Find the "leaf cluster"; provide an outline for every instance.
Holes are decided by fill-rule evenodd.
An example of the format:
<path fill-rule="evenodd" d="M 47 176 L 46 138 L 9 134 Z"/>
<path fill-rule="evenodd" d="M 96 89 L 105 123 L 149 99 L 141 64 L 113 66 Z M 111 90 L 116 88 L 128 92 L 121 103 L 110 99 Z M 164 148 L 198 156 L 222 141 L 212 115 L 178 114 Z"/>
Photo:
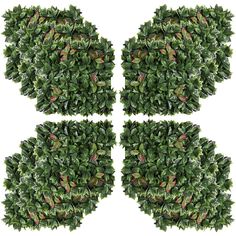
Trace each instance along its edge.
<path fill-rule="evenodd" d="M 145 23 L 141 26 L 138 35 L 125 42 L 122 54 L 122 66 L 124 70 L 125 86 L 121 93 L 121 100 L 124 105 L 124 109 L 127 114 L 133 114 L 142 113 L 150 115 L 158 114 L 167 115 L 172 115 L 178 113 L 182 113 L 189 114 L 200 109 L 200 98 L 204 98 L 215 93 L 215 84 L 231 77 L 229 58 L 232 52 L 228 43 L 232 34 L 231 27 L 232 14 L 218 6 L 209 8 L 203 7 L 189 8 L 181 7 L 176 10 L 168 9 L 165 5 L 156 10 L 155 14 L 152 20 Z"/>
<path fill-rule="evenodd" d="M 21 83 L 21 93 L 31 98 L 36 98 L 36 109 L 47 114 L 59 113 L 65 115 L 74 115 L 78 114 L 87 115 L 95 113 L 102 114 L 110 114 L 112 110 L 112 105 L 115 100 L 115 93 L 111 86 L 112 70 L 114 66 L 114 52 L 111 42 L 104 38 L 99 37 L 95 26 L 82 18 L 80 10 L 72 6 L 67 10 L 61 11 L 54 7 L 45 9 L 39 7 L 23 8 L 19 6 L 4 13 L 5 25 L 4 35 L 8 44 L 5 50 L 5 56 L 7 57 L 6 74 L 6 78 Z"/>
<path fill-rule="evenodd" d="M 232 202 L 228 191 L 233 183 L 229 177 L 231 159 L 215 152 L 216 145 L 213 141 L 199 137 L 200 127 L 189 122 L 179 123 L 172 121 L 164 121 L 156 123 L 152 121 L 142 123 L 127 121 L 124 127 L 124 131 L 121 136 L 121 143 L 125 150 L 125 155 L 122 179 L 125 194 L 138 201 L 140 209 L 147 214 L 152 216 L 155 221 L 156 226 L 163 230 L 170 226 L 176 226 L 181 229 L 192 227 L 199 229 L 213 228 L 218 231 L 232 222 L 231 209 Z"/>
<path fill-rule="evenodd" d="M 111 149 L 115 142 L 115 135 L 112 131 L 112 125 L 109 121 L 95 123 L 87 121 L 80 122 L 72 121 L 63 121 L 59 123 L 47 122 L 37 126 L 36 130 L 37 134 L 37 138 L 30 138 L 21 143 L 21 152 L 6 158 L 5 162 L 6 166 L 7 174 L 4 184 L 8 192 L 4 203 L 6 212 L 4 219 L 5 223 L 19 230 L 23 228 L 39 229 L 42 227 L 48 227 L 52 229 L 62 226 L 69 226 L 70 231 L 80 226 L 82 218 L 96 209 L 99 200 L 106 197 L 111 194 L 114 183 L 114 170 L 112 166 Z"/>

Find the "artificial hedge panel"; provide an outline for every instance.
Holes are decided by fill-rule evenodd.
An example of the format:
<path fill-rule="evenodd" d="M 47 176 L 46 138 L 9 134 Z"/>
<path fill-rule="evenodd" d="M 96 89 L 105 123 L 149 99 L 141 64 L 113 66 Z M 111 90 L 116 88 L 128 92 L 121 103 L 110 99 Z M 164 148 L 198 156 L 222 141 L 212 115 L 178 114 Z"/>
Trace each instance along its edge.
<path fill-rule="evenodd" d="M 71 115 L 79 113 L 83 115 L 86 115 L 94 113 L 107 114 L 112 110 L 112 105 L 115 100 L 115 92 L 111 90 L 111 80 L 113 64 L 114 56 L 110 42 L 103 38 L 99 41 L 86 41 L 78 42 L 75 40 L 71 41 L 69 37 L 68 39 L 58 40 L 58 46 L 53 40 L 42 48 L 39 47 L 39 52 L 35 58 L 35 66 L 39 72 L 35 86 L 37 93 L 37 110 L 50 114 L 57 112 Z M 56 45 L 55 50 L 50 51 L 54 44 Z M 68 57 L 68 59 L 64 61 L 63 57 Z M 61 49 L 61 54 L 56 52 Z M 43 67 L 44 62 L 48 67 Z M 48 56 L 50 55 L 54 55 L 54 57 Z"/>
<path fill-rule="evenodd" d="M 122 180 L 125 194 L 132 198 L 137 199 L 141 210 L 152 216 L 155 221 L 156 226 L 165 231 L 168 226 L 176 226 L 182 229 L 189 227 L 194 227 L 198 229 L 213 228 L 217 230 L 232 223 L 232 217 L 230 212 L 232 203 L 228 191 L 232 184 L 229 174 L 231 159 L 220 154 L 215 154 L 215 143 L 205 138 L 199 138 L 199 127 L 189 122 L 179 123 L 171 121 L 165 121 L 157 123 L 150 121 L 142 123 L 128 121 L 124 127 L 124 132 L 121 137 L 121 143 L 125 150 L 125 155 Z"/>
<path fill-rule="evenodd" d="M 188 69 L 191 75 L 189 75 L 188 71 L 183 69 L 183 64 L 179 64 L 169 60 L 167 56 L 162 54 L 159 50 L 161 51 L 165 42 L 169 45 L 168 40 L 148 43 L 144 42 L 136 42 L 134 38 L 125 44 L 126 47 L 123 51 L 123 56 L 127 56 L 127 62 L 122 65 L 126 68 L 124 74 L 126 78 L 125 88 L 121 93 L 121 100 L 124 104 L 124 111 L 129 114 L 143 113 L 152 115 L 158 113 L 167 115 L 180 112 L 189 114 L 193 111 L 199 110 L 200 106 L 199 102 L 200 79 L 199 70 L 189 66 Z M 200 57 L 196 50 L 201 51 L 201 46 L 199 47 L 191 43 L 185 42 L 190 46 L 183 49 L 183 54 L 189 52 L 186 59 L 190 64 L 197 63 L 199 67 L 201 62 Z M 178 47 L 180 50 L 178 41 L 176 41 L 176 51 Z M 180 71 L 176 72 L 176 70 L 180 67 Z M 140 49 L 140 44 L 142 48 L 147 48 L 140 50 Z M 144 57 L 141 60 L 137 57 Z M 144 51 L 146 54 L 141 55 Z"/>
<path fill-rule="evenodd" d="M 214 57 L 217 61 L 214 61 L 216 67 L 218 68 L 216 76 L 214 76 L 215 81 L 220 82 L 231 77 L 229 59 L 232 53 L 230 47 L 226 43 L 231 42 L 231 36 L 233 33 L 231 27 L 231 23 L 233 15 L 230 11 L 224 9 L 220 6 L 217 5 L 213 8 L 207 8 L 203 6 L 197 6 L 196 9 L 186 9 L 184 6 L 176 10 L 169 9 L 165 6 L 160 7 L 160 11 L 157 10 L 155 15 L 153 19 L 154 24 L 165 24 L 165 22 L 180 23 L 182 24 L 187 18 L 190 24 L 192 23 L 196 24 L 199 23 L 198 25 L 200 29 L 195 30 L 196 35 L 199 34 L 199 35 L 204 34 L 201 44 L 203 44 L 205 48 L 208 48 L 213 54 L 215 51 Z M 203 83 L 201 97 L 205 97 L 212 94 L 215 89 L 214 87 L 210 87 L 211 81 L 209 77 L 211 75 L 210 71 L 207 71 L 207 68 L 204 64 L 201 72 L 202 78 L 201 78 Z M 211 57 L 207 58 L 204 53 L 204 63 L 211 65 L 207 59 L 211 60 Z M 211 88 L 213 91 L 209 93 L 205 92 Z M 187 24 L 187 29 L 190 30 L 192 29 Z M 207 72 L 208 76 L 205 74 Z M 191 37 L 193 36 L 191 33 Z"/>
<path fill-rule="evenodd" d="M 114 53 L 111 42 L 103 38 L 100 38 L 96 31 L 96 27 L 89 22 L 83 20 L 80 10 L 72 6 L 67 10 L 60 11 L 56 8 L 42 9 L 40 7 L 22 8 L 19 6 L 10 11 L 6 12 L 4 16 L 6 24 L 4 33 L 9 44 L 6 49 L 5 54 L 8 59 L 6 73 L 6 78 L 11 79 L 17 82 L 21 82 L 21 94 L 37 99 L 36 109 L 47 114 L 58 113 L 65 115 L 73 115 L 78 114 L 87 115 L 95 113 L 102 114 L 110 114 L 112 110 L 112 105 L 115 101 L 115 93 L 111 86 L 112 70 L 114 66 Z"/>
<path fill-rule="evenodd" d="M 221 7 L 216 6 L 215 8 L 196 7 L 195 9 L 190 9 L 183 7 L 176 10 L 167 10 L 167 6 L 163 6 L 156 10 L 152 21 L 147 22 L 141 26 L 137 38 L 132 38 L 125 43 L 122 56 L 124 73 L 126 81 L 125 88 L 121 93 L 121 100 L 124 104 L 124 109 L 126 113 L 131 114 L 144 113 L 149 115 L 153 115 L 157 113 L 167 115 L 167 114 L 184 113 L 188 114 L 200 109 L 199 98 L 204 98 L 215 93 L 215 82 L 220 82 L 230 77 L 229 58 L 231 55 L 231 50 L 228 43 L 232 34 L 231 25 L 232 14 L 228 11 L 224 11 Z"/>
<path fill-rule="evenodd" d="M 154 23 L 150 22 L 145 23 L 140 29 L 139 38 L 142 39 L 146 38 L 150 39 L 154 37 L 163 38 L 166 29 L 173 27 L 175 28 L 172 31 L 173 36 L 179 39 L 189 39 L 189 40 L 201 42 L 201 46 L 203 46 L 203 51 L 198 51 L 201 53 L 202 59 L 201 71 L 200 72 L 202 84 L 200 93 L 201 97 L 206 97 L 215 93 L 215 78 L 218 71 L 218 67 L 220 62 L 216 60 L 216 53 L 225 52 L 221 49 L 222 43 L 229 41 L 227 34 L 222 37 L 222 33 L 224 29 L 228 35 L 230 31 L 230 24 L 225 30 L 225 26 L 218 29 L 220 22 L 217 17 L 212 17 L 212 13 L 217 14 L 218 7 L 214 11 L 211 9 L 205 9 L 202 7 L 198 7 L 195 11 L 190 9 L 181 8 L 176 11 L 171 10 L 167 10 L 166 6 L 161 7 L 160 13 L 157 9 L 156 15 L 153 20 Z M 230 18 L 224 15 L 224 18 Z M 227 11 L 222 13 L 228 13 Z M 230 23 L 227 20 L 226 23 Z M 179 51 L 175 51 L 179 53 L 180 55 Z M 175 59 L 178 61 L 178 58 Z M 190 62 L 186 60 L 188 63 Z M 195 66 L 195 62 L 193 65 Z"/>
<path fill-rule="evenodd" d="M 6 211 L 4 220 L 6 224 L 10 225 L 19 230 L 25 228 L 39 229 L 42 227 L 56 228 L 61 225 L 68 226 L 72 230 L 79 226 L 83 217 L 96 209 L 99 200 L 106 197 L 111 193 L 114 182 L 114 170 L 112 166 L 111 149 L 115 142 L 115 136 L 110 122 L 102 122 L 94 123 L 86 121 L 80 123 L 73 121 L 63 121 L 59 123 L 47 122 L 36 127 L 37 134 L 37 138 L 31 138 L 21 143 L 21 154 L 14 154 L 13 156 L 6 158 L 7 174 L 7 178 L 4 183 L 8 191 L 4 203 Z"/>
<path fill-rule="evenodd" d="M 10 45 L 6 47 L 5 53 L 8 58 L 6 69 L 6 78 L 11 79 L 17 82 L 21 80 L 18 70 L 18 66 L 20 62 L 20 57 L 21 55 L 19 46 L 21 38 L 26 38 L 29 30 L 30 34 L 31 32 L 30 37 L 39 36 L 40 30 L 36 29 L 42 24 L 46 22 L 57 24 L 73 23 L 72 22 L 79 24 L 78 25 L 82 24 L 83 20 L 80 10 L 72 6 L 69 7 L 69 10 L 65 10 L 61 11 L 57 8 L 53 7 L 46 9 L 41 9 L 39 6 L 37 7 L 32 6 L 31 8 L 21 7 L 20 5 L 12 9 L 14 10 L 9 10 L 4 14 L 5 24 L 5 31 L 2 33 L 6 36 L 6 40 Z M 31 45 L 28 46 L 33 46 L 34 42 L 30 39 L 26 41 Z M 22 50 L 28 50 L 28 48 L 25 48 L 25 45 L 20 45 L 23 46 Z M 24 40 L 21 42 L 24 43 Z"/>
<path fill-rule="evenodd" d="M 19 49 L 23 54 L 23 55 L 19 64 L 19 73 L 21 80 L 22 87 L 21 88 L 21 93 L 28 96 L 32 98 L 36 98 L 36 92 L 34 87 L 34 83 L 37 79 L 37 75 L 41 74 L 39 69 L 39 64 L 41 69 L 49 70 L 49 68 L 58 64 L 62 61 L 66 61 L 68 58 L 69 51 L 65 41 L 63 40 L 64 38 L 77 39 L 78 43 L 82 39 L 87 43 L 94 40 L 98 40 L 98 35 L 96 32 L 96 28 L 90 22 L 85 22 L 84 25 L 74 23 L 74 24 L 69 23 L 65 25 L 50 22 L 42 23 L 41 24 L 33 25 L 33 27 L 30 25 L 26 28 L 24 34 L 20 40 L 19 45 Z M 44 50 L 48 50 L 47 54 L 47 58 L 43 58 L 45 60 L 43 63 L 38 63 L 37 56 L 40 52 L 40 57 L 42 58 L 42 54 Z M 68 39 L 67 42 L 71 44 L 71 43 Z M 50 57 L 51 61 L 47 61 Z M 31 44 L 31 47 L 27 46 Z M 79 56 L 75 54 L 74 56 Z M 77 65 L 78 68 L 81 67 Z"/>

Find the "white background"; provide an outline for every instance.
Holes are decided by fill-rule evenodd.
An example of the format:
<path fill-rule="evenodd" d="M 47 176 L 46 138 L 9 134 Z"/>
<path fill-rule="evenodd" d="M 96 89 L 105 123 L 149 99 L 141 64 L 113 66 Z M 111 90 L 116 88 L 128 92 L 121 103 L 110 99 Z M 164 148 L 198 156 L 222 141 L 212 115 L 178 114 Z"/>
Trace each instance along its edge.
<path fill-rule="evenodd" d="M 178 1 L 168 0 L 163 1 L 157 0 L 146 0 L 142 1 L 120 0 L 115 1 L 107 0 L 75 0 L 71 1 L 61 0 L 33 0 L 29 1 L 1 0 L 0 5 L 0 14 L 3 15 L 5 11 L 19 4 L 23 6 L 40 5 L 44 7 L 56 6 L 61 9 L 72 4 L 81 9 L 84 18 L 96 25 L 100 34 L 112 41 L 115 49 L 116 63 L 112 84 L 116 91 L 121 90 L 124 85 L 124 79 L 121 66 L 121 51 L 124 41 L 136 34 L 140 25 L 153 17 L 155 9 L 165 3 L 170 7 L 176 8 L 180 6 L 193 7 L 199 5 L 213 6 L 217 3 L 230 10 L 236 15 L 235 1 L 205 0 Z M 116 180 L 112 195 L 100 202 L 96 211 L 84 218 L 81 227 L 71 232 L 66 228 L 61 227 L 56 230 L 44 229 L 39 231 L 23 230 L 19 232 L 7 226 L 0 220 L 0 234 L 5 236 L 18 235 L 40 235 L 47 234 L 60 236 L 65 234 L 85 236 L 92 235 L 101 236 L 136 235 L 134 236 L 174 235 L 231 235 L 236 232 L 236 222 L 232 223 L 229 227 L 217 232 L 213 230 L 199 231 L 192 229 L 180 230 L 175 227 L 171 228 L 164 232 L 155 227 L 153 219 L 140 211 L 136 202 L 124 195 L 121 185 L 121 170 L 124 157 L 124 150 L 118 145 L 112 150 L 114 163 Z M 65 119 L 81 120 L 85 118 L 80 116 L 68 117 L 63 117 L 59 115 L 53 115 L 47 116 L 35 110 L 35 101 L 20 95 L 20 85 L 4 79 L 4 75 L 6 60 L 3 56 L 2 52 L 5 45 L 4 38 L 1 34 L 0 39 L 0 202 L 4 200 L 5 190 L 2 183 L 6 176 L 5 171 L 4 158 L 19 151 L 19 145 L 21 141 L 35 135 L 35 126 L 47 120 L 58 121 Z M 236 132 L 236 70 L 235 66 L 236 60 L 236 36 L 232 36 L 232 46 L 235 52 L 231 61 L 232 79 L 217 85 L 217 94 L 201 101 L 201 110 L 191 115 L 159 116 L 149 117 L 156 121 L 162 120 L 191 121 L 201 126 L 201 135 L 217 142 L 217 151 L 232 157 L 231 177 L 235 183 L 232 192 L 232 199 L 236 202 L 236 140 L 235 136 Z M 106 119 L 112 120 L 118 143 L 124 121 L 129 119 L 140 121 L 147 120 L 148 116 L 140 115 L 128 117 L 123 115 L 122 105 L 119 101 L 119 95 L 117 95 L 117 101 L 114 107 L 114 113 Z M 87 118 L 94 121 L 105 120 L 105 116 L 96 115 Z M 0 18 L 0 32 L 4 31 L 4 20 Z M 4 207 L 0 203 L 0 218 L 4 217 Z M 236 219 L 236 203 L 232 209 L 233 218 Z M 233 18 L 233 31 L 236 32 L 236 19 Z"/>

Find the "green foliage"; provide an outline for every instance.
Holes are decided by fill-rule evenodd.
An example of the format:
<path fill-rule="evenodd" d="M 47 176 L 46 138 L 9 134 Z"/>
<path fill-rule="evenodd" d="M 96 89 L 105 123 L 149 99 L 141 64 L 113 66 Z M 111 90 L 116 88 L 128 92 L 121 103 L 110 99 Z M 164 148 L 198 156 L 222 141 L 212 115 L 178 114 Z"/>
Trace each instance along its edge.
<path fill-rule="evenodd" d="M 37 138 L 31 138 L 21 143 L 21 154 L 16 154 L 5 159 L 7 174 L 7 178 L 4 182 L 5 186 L 8 191 L 4 203 L 6 211 L 4 220 L 7 225 L 10 225 L 19 230 L 25 228 L 39 229 L 42 227 L 56 228 L 61 225 L 68 226 L 72 230 L 79 226 L 83 217 L 96 209 L 99 199 L 104 198 L 111 194 L 114 183 L 114 170 L 112 166 L 111 149 L 115 142 L 115 136 L 113 132 L 111 123 L 106 121 L 95 123 L 84 121 L 79 123 L 74 121 L 63 121 L 59 123 L 47 122 L 36 127 L 37 134 Z"/>
<path fill-rule="evenodd" d="M 215 143 L 205 138 L 199 138 L 199 127 L 189 122 L 179 123 L 172 121 L 164 121 L 157 123 L 150 121 L 142 123 L 132 122 L 130 121 L 125 124 L 123 133 L 121 137 L 121 143 L 125 150 L 125 155 L 122 180 L 125 194 L 132 198 L 137 199 L 141 210 L 152 216 L 155 221 L 156 226 L 165 231 L 168 226 L 176 226 L 182 229 L 189 227 L 194 227 L 197 229 L 214 228 L 216 230 L 228 225 L 233 221 L 230 213 L 232 202 L 230 196 L 227 192 L 230 188 L 232 183 L 229 177 L 230 166 L 231 162 L 230 158 L 215 153 Z"/>
<path fill-rule="evenodd" d="M 5 50 L 5 55 L 8 59 L 6 69 L 6 78 L 17 82 L 21 82 L 21 93 L 31 98 L 37 98 L 36 109 L 47 114 L 58 113 L 65 115 L 73 115 L 78 114 L 87 115 L 95 113 L 102 114 L 110 114 L 112 110 L 112 105 L 115 101 L 115 93 L 111 86 L 112 70 L 114 66 L 114 53 L 111 42 L 103 38 L 99 38 L 96 27 L 89 22 L 83 20 L 80 10 L 72 6 L 67 10 L 60 11 L 56 8 L 43 9 L 39 7 L 25 8 L 18 6 L 11 11 L 7 11 L 4 16 L 6 24 L 4 33 L 8 45 Z"/>
<path fill-rule="evenodd" d="M 213 8 L 197 7 L 195 9 L 182 7 L 176 10 L 169 10 L 165 5 L 156 10 L 153 20 L 146 23 L 140 27 L 140 31 L 136 37 L 132 38 L 125 42 L 122 57 L 123 63 L 124 75 L 126 80 L 125 87 L 121 93 L 121 100 L 124 104 L 124 109 L 127 114 L 134 114 L 141 113 L 152 115 L 157 113 L 165 115 L 170 115 L 178 113 L 184 113 L 189 114 L 200 109 L 200 98 L 204 98 L 215 93 L 215 82 L 220 82 L 230 77 L 230 71 L 229 56 L 231 56 L 231 50 L 227 43 L 229 42 L 232 34 L 231 25 L 232 14 L 217 6 Z"/>

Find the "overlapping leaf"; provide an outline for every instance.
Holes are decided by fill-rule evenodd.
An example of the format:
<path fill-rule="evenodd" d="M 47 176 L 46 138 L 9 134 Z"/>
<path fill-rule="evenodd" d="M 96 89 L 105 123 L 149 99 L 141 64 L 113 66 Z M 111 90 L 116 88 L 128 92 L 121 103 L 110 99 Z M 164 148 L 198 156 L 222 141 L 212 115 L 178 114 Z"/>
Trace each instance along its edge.
<path fill-rule="evenodd" d="M 84 122 L 64 121 L 59 123 L 47 122 L 41 125 L 37 126 L 37 138 L 31 138 L 21 143 L 21 154 L 16 154 L 6 159 L 7 173 L 7 178 L 4 183 L 8 191 L 4 203 L 6 211 L 4 220 L 6 224 L 10 225 L 19 230 L 25 228 L 39 229 L 42 227 L 56 228 L 61 225 L 68 226 L 72 230 L 79 226 L 83 217 L 96 209 L 98 201 L 102 198 L 106 197 L 111 193 L 114 182 L 114 170 L 112 166 L 111 149 L 115 142 L 115 137 L 110 122 L 102 122 L 94 123 L 86 121 Z"/>
<path fill-rule="evenodd" d="M 83 20 L 80 10 L 72 6 L 67 10 L 60 11 L 56 8 L 43 9 L 39 7 L 25 8 L 19 6 L 10 11 L 6 12 L 4 16 L 6 24 L 4 34 L 8 43 L 5 52 L 6 57 L 8 58 L 6 70 L 6 78 L 11 79 L 17 82 L 21 82 L 21 93 L 32 98 L 37 98 L 36 109 L 47 114 L 58 113 L 65 115 L 73 115 L 77 114 L 88 115 L 95 113 L 104 114 L 110 114 L 112 110 L 112 106 L 115 100 L 115 93 L 111 86 L 112 70 L 114 66 L 114 52 L 112 48 L 112 44 L 107 40 L 99 37 L 96 31 L 96 27 L 89 22 Z"/>
<path fill-rule="evenodd" d="M 125 42 L 122 57 L 123 63 L 124 75 L 126 80 L 125 87 L 121 93 L 121 99 L 124 104 L 124 109 L 126 113 L 131 114 L 143 113 L 148 115 L 161 114 L 165 115 L 179 113 L 184 113 L 189 114 L 200 109 L 200 104 L 199 99 L 204 98 L 215 93 L 215 82 L 220 82 L 230 77 L 229 58 L 231 54 L 231 50 L 228 43 L 232 34 L 230 23 L 233 15 L 228 11 L 224 11 L 221 7 L 216 6 L 215 8 L 196 7 L 195 9 L 182 7 L 176 10 L 167 10 L 167 6 L 163 6 L 156 10 L 152 21 L 147 22 L 141 26 L 137 38 L 133 38 Z"/>
<path fill-rule="evenodd" d="M 198 229 L 213 228 L 217 230 L 232 223 L 231 208 L 232 203 L 228 191 L 233 183 L 229 178 L 230 158 L 226 157 L 221 154 L 215 154 L 215 143 L 205 138 L 199 138 L 199 127 L 188 122 L 182 123 L 168 122 L 166 121 L 157 123 L 150 121 L 145 123 L 129 122 L 125 123 L 125 129 L 121 139 L 121 143 L 125 149 L 126 156 L 124 162 L 122 181 L 125 193 L 132 198 L 137 199 L 141 210 L 152 216 L 155 221 L 156 226 L 165 231 L 168 226 L 176 226 L 182 229 L 189 227 L 194 227 Z"/>

